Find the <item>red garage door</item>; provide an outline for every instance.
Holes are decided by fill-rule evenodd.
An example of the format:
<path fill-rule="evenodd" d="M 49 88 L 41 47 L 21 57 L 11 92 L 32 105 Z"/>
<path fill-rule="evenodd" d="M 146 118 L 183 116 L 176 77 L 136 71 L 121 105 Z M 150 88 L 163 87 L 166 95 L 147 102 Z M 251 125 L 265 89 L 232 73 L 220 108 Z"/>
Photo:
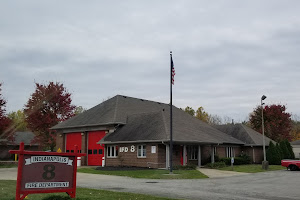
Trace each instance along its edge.
<path fill-rule="evenodd" d="M 88 135 L 88 165 L 101 166 L 102 164 L 102 159 L 104 156 L 104 146 L 102 146 L 99 144 L 96 143 L 101 140 L 105 135 L 105 131 L 96 131 L 94 132 L 89 132 Z"/>
<path fill-rule="evenodd" d="M 82 138 L 81 133 L 67 133 L 66 136 L 66 152 L 74 152 L 74 146 L 77 145 L 78 147 L 79 152 L 81 152 L 81 148 Z"/>

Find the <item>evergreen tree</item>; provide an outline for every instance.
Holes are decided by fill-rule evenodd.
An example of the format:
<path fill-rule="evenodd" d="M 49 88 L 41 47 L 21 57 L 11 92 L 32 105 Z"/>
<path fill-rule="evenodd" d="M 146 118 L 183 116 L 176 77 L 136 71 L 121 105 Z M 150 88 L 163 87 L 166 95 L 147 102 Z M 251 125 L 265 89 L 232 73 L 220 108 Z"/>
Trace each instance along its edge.
<path fill-rule="evenodd" d="M 268 149 L 266 153 L 267 160 L 269 161 L 269 164 L 274 164 L 274 159 L 275 153 L 276 153 L 274 144 L 270 141 Z"/>
<path fill-rule="evenodd" d="M 274 165 L 280 165 L 281 163 L 281 157 L 280 152 L 272 142 L 270 141 L 269 147 L 266 153 L 267 159 L 269 162 L 269 164 Z"/>
<path fill-rule="evenodd" d="M 280 147 L 282 152 L 283 152 L 283 159 L 289 159 L 291 157 L 288 149 L 286 145 L 285 141 L 281 141 L 279 144 Z"/>
<path fill-rule="evenodd" d="M 280 158 L 280 160 L 284 159 L 284 155 L 282 150 L 279 144 L 280 143 L 276 143 L 276 148 L 279 154 Z"/>
<path fill-rule="evenodd" d="M 292 159 L 295 159 L 295 157 L 292 146 L 291 146 L 290 142 L 287 141 L 289 140 L 284 140 L 284 141 L 286 144 L 286 146 L 288 150 L 290 157 L 288 158 Z"/>

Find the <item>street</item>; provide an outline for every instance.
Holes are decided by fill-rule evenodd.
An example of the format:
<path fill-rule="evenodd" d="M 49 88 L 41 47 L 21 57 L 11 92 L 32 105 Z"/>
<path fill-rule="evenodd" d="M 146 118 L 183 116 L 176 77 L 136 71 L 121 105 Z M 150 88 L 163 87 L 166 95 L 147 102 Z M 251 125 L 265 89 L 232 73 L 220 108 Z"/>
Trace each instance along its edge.
<path fill-rule="evenodd" d="M 281 171 L 276 171 L 228 177 L 190 180 L 169 180 L 147 179 L 137 179 L 126 177 L 90 174 L 78 173 L 77 182 L 77 187 L 82 187 L 109 190 L 123 192 L 128 192 L 146 194 L 166 197 L 186 199 L 215 200 L 225 199 L 226 200 L 237 199 L 252 200 L 256 199 L 279 200 L 283 199 L 288 200 L 292 200 L 299 199 L 300 193 L 299 187 L 300 171 L 291 172 L 293 171 L 279 170 Z M 0 179 L 5 180 L 16 180 L 17 169 L 2 169 L 0 171 Z"/>

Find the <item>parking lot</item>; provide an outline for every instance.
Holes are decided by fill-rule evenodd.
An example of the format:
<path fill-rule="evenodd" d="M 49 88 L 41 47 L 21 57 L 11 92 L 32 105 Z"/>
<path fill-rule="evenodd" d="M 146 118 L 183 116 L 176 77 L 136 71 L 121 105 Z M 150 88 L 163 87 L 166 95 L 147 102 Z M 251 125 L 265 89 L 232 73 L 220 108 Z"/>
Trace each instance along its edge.
<path fill-rule="evenodd" d="M 238 199 L 251 200 L 258 199 L 279 200 L 283 199 L 288 200 L 292 200 L 299 199 L 300 193 L 299 187 L 300 171 L 293 172 L 284 170 L 269 172 L 227 177 L 193 180 L 168 180 L 146 179 L 135 179 L 126 177 L 102 175 L 88 174 L 78 173 L 78 177 L 77 186 L 82 187 L 110 190 L 124 192 L 129 192 L 147 194 L 168 197 L 186 199 L 221 200 Z M 0 169 L 0 179 L 16 179 L 16 168 L 12 169 Z"/>

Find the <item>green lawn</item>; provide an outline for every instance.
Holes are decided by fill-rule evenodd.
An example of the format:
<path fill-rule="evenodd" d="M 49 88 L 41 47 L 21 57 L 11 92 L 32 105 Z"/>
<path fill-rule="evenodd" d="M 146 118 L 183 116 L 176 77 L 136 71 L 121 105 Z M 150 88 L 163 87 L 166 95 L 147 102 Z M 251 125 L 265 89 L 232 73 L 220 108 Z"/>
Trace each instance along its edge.
<path fill-rule="evenodd" d="M 119 192 L 114 192 L 105 190 L 101 190 L 81 188 L 77 188 L 76 197 L 77 200 L 95 200 L 99 199 L 108 200 L 154 200 L 172 200 L 168 198 L 163 198 L 147 195 Z M 6 180 L 0 180 L 0 199 L 3 200 L 14 200 L 15 198 L 16 181 Z M 41 199 L 48 200 L 64 200 L 69 199 L 67 194 L 63 193 L 56 193 L 54 194 L 31 194 L 25 199 L 32 200 L 43 200 Z"/>
<path fill-rule="evenodd" d="M 207 176 L 201 173 L 197 170 L 173 170 L 173 175 L 169 175 L 169 171 L 167 170 L 154 169 L 140 170 L 123 170 L 117 171 L 119 170 L 113 171 L 97 170 L 93 168 L 82 168 L 78 169 L 78 172 L 87 173 L 97 174 L 110 175 L 122 176 L 126 176 L 134 178 L 158 179 L 195 179 L 208 178 Z"/>
<path fill-rule="evenodd" d="M 16 164 L 12 164 L 0 163 L 0 168 L 11 168 L 19 166 Z"/>
<path fill-rule="evenodd" d="M 269 169 L 268 170 L 264 170 L 262 169 L 262 165 L 256 164 L 252 164 L 250 165 L 236 165 L 233 167 L 233 171 L 240 172 L 253 173 L 262 172 L 278 170 L 286 169 L 287 168 L 280 166 L 282 165 L 269 165 Z M 230 166 L 229 166 L 222 168 L 218 168 L 219 170 L 223 170 L 232 171 L 232 167 Z"/>

